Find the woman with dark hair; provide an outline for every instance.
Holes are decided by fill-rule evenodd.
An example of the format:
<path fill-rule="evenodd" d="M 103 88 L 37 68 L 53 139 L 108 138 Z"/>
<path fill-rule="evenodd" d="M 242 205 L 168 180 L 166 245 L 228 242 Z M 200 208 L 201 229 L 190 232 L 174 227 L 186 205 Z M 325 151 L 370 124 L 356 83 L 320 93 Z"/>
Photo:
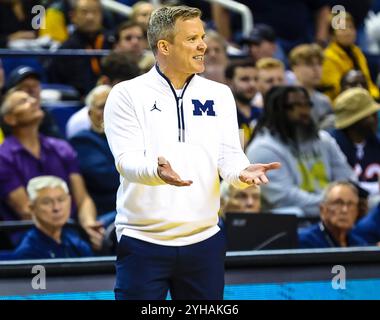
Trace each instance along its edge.
<path fill-rule="evenodd" d="M 353 17 L 347 11 L 345 14 L 344 26 L 338 28 L 334 28 L 334 23 L 331 24 L 330 32 L 332 36 L 332 40 L 324 52 L 325 59 L 323 63 L 321 84 L 326 90 L 326 94 L 333 100 L 341 92 L 340 83 L 342 76 L 346 74 L 349 70 L 353 69 L 362 71 L 366 79 L 370 93 L 375 99 L 379 98 L 379 89 L 372 81 L 367 61 L 362 51 L 355 43 L 357 35 L 357 32 Z M 337 17 L 333 17 L 333 19 L 337 19 Z"/>

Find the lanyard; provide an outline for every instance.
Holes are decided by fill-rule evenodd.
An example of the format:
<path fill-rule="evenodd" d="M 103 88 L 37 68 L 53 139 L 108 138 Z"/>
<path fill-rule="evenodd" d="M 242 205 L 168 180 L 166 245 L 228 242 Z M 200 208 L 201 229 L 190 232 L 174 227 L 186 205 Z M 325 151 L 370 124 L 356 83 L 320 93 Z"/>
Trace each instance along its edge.
<path fill-rule="evenodd" d="M 322 233 L 325 239 L 331 248 L 332 247 L 339 247 L 336 242 L 331 236 L 326 228 L 322 222 L 320 222 L 319 225 L 320 230 Z"/>

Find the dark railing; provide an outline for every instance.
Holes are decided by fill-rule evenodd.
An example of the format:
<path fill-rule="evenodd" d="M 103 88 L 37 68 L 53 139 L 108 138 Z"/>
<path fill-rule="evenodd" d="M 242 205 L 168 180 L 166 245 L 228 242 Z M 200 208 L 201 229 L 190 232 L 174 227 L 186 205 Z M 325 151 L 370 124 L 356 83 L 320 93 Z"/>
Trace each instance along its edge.
<path fill-rule="evenodd" d="M 71 56 L 84 57 L 105 56 L 109 54 L 111 50 L 107 50 L 91 49 L 92 50 L 84 49 L 63 49 L 51 50 L 47 49 L 29 50 L 20 50 L 4 49 L 0 49 L 0 57 L 13 57 L 11 58 L 18 57 L 67 57 Z"/>
<path fill-rule="evenodd" d="M 380 247 L 353 247 L 349 248 L 309 249 L 254 251 L 227 252 L 226 257 L 226 269 L 243 268 L 277 268 L 300 267 L 314 267 L 324 265 L 349 265 L 380 264 Z M 107 256 L 103 257 L 79 258 L 54 259 L 44 260 L 30 260 L 0 261 L 0 278 L 23 277 L 30 277 L 30 271 L 33 266 L 38 265 L 43 265 L 49 275 L 66 275 L 111 274 L 115 272 L 114 266 L 116 258 L 115 256 Z"/>

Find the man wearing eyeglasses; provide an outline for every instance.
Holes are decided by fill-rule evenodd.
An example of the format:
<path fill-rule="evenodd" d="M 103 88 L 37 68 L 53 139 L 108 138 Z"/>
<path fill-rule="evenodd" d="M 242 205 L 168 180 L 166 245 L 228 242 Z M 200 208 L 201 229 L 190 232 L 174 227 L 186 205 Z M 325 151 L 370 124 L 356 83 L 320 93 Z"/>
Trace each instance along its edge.
<path fill-rule="evenodd" d="M 358 210 L 359 198 L 357 189 L 351 183 L 342 181 L 337 181 L 332 183 L 325 189 L 320 207 L 320 214 L 321 222 L 310 227 L 300 230 L 299 235 L 299 246 L 302 248 L 319 248 L 338 247 L 361 246 L 368 245 L 366 241 L 356 234 L 350 233 L 358 216 Z"/>
<path fill-rule="evenodd" d="M 37 259 L 60 258 L 66 258 L 92 256 L 93 254 L 89 244 L 79 237 L 79 235 L 72 229 L 65 227 L 70 216 L 71 204 L 71 197 L 69 193 L 68 187 L 65 181 L 55 176 L 40 176 L 30 180 L 27 187 L 27 190 L 30 201 L 30 206 L 35 226 L 26 234 L 21 243 L 16 249 L 13 254 L 13 258 L 18 259 Z"/>
<path fill-rule="evenodd" d="M 111 49 L 113 41 L 113 37 L 109 32 L 104 29 L 102 5 L 100 0 L 76 0 L 73 5 L 71 19 L 75 30 L 71 33 L 66 41 L 61 44 L 60 49 L 81 49 L 89 51 L 96 50 L 103 50 Z M 70 85 L 76 88 L 83 97 L 94 87 L 101 72 L 100 57 L 85 57 L 72 56 L 68 57 L 57 57 L 53 59 L 47 69 L 48 80 L 53 83 L 60 83 Z"/>

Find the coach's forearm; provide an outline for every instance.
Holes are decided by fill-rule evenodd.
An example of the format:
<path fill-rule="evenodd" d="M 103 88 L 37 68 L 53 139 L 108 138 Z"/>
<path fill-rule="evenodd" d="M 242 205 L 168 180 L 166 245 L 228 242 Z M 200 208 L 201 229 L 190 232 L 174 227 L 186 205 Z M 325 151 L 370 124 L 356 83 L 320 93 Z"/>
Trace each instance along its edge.
<path fill-rule="evenodd" d="M 124 178 L 130 182 L 153 186 L 166 184 L 159 176 L 157 171 L 158 165 L 156 161 L 150 161 L 146 158 L 142 156 L 133 155 L 132 153 L 129 153 L 119 159 L 117 166 L 118 171 Z"/>

